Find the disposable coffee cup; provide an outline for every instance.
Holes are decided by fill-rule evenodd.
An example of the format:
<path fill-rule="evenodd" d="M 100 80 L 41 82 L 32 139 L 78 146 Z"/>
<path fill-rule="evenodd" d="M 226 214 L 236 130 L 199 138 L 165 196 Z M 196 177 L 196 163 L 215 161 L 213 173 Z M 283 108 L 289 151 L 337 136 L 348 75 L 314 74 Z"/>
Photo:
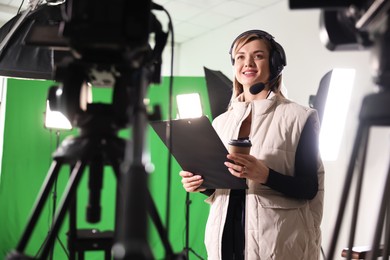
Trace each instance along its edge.
<path fill-rule="evenodd" d="M 250 140 L 246 138 L 240 138 L 238 139 L 233 139 L 229 141 L 228 145 L 228 149 L 229 153 L 234 153 L 249 154 L 252 145 Z"/>

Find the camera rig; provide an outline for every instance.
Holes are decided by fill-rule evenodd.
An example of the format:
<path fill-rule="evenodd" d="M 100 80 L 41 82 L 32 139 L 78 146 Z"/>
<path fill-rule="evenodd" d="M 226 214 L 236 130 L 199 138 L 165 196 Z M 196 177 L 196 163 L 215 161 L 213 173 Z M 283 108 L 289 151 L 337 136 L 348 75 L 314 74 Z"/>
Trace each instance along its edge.
<path fill-rule="evenodd" d="M 163 31 L 160 23 L 150 10 L 160 7 L 149 0 L 138 1 L 116 0 L 108 1 L 76 0 L 58 1 L 48 0 L 46 4 L 34 6 L 36 14 L 41 12 L 57 19 L 43 21 L 36 19 L 29 24 L 24 41 L 27 45 L 48 49 L 54 55 L 59 54 L 54 65 L 53 79 L 60 84 L 49 89 L 50 110 L 60 111 L 69 119 L 73 126 L 80 128 L 80 137 L 65 139 L 53 156 L 53 162 L 21 239 L 15 251 L 9 254 L 8 259 L 31 259 L 23 253 L 40 214 L 45 200 L 62 164 L 67 163 L 72 167 L 71 175 L 40 257 L 46 258 L 63 221 L 66 210 L 71 206 L 71 202 L 83 171 L 89 166 L 90 197 L 95 196 L 92 200 L 96 206 L 99 199 L 102 166 L 109 163 L 114 169 L 117 179 L 117 193 L 114 246 L 112 250 L 116 259 L 151 259 L 150 250 L 146 244 L 147 212 L 156 209 L 150 209 L 151 199 L 147 189 L 147 175 L 143 160 L 143 152 L 146 126 L 149 116 L 143 103 L 148 84 L 160 82 L 161 56 L 169 34 Z M 113 87 L 112 102 L 109 104 L 83 103 L 81 93 L 85 85 Z M 132 140 L 125 141 L 117 137 L 118 130 L 126 127 L 132 127 Z M 87 215 L 92 222 L 97 222 L 101 218 L 96 209 L 91 209 Z M 163 228 L 160 222 L 158 228 L 166 247 L 168 242 L 166 237 L 162 236 Z M 150 34 L 154 34 L 154 47 L 150 43 Z M 172 249 L 168 247 L 168 257 L 173 258 Z M 22 20 L 27 15 L 21 15 Z"/>
<path fill-rule="evenodd" d="M 351 226 L 347 248 L 344 252 L 348 260 L 352 258 L 363 178 L 365 161 L 367 154 L 369 131 L 372 126 L 390 126 L 390 114 L 389 110 L 390 94 L 390 55 L 389 51 L 390 37 L 390 21 L 389 17 L 390 7 L 390 1 L 386 0 L 320 0 L 316 1 L 304 0 L 290 0 L 290 9 L 321 8 L 320 23 L 320 35 L 326 47 L 331 51 L 350 50 L 369 50 L 371 54 L 371 66 L 373 82 L 379 87 L 379 92 L 364 96 L 359 116 L 359 123 L 347 171 L 334 230 L 326 259 L 333 259 L 350 191 L 353 178 L 357 178 L 351 221 Z M 387 259 L 390 254 L 390 227 L 389 223 L 390 183 L 390 167 L 385 181 L 383 194 L 370 251 L 366 259 L 376 259 L 382 255 Z M 384 246 L 379 245 L 384 240 Z"/>

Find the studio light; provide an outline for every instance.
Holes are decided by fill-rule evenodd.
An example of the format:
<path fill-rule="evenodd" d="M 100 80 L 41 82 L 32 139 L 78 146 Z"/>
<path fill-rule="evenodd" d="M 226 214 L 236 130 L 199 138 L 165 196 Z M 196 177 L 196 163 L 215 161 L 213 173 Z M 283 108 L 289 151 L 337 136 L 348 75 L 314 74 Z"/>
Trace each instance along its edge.
<path fill-rule="evenodd" d="M 51 111 L 49 101 L 47 100 L 46 104 L 45 121 L 44 126 L 45 124 L 45 128 L 51 129 L 62 130 L 71 130 L 72 126 L 70 122 L 61 112 L 57 111 Z"/>
<path fill-rule="evenodd" d="M 326 161 L 333 161 L 337 159 L 346 121 L 347 114 L 349 106 L 355 74 L 355 69 L 334 69 L 327 75 L 331 75 L 328 92 L 325 105 L 319 140 L 320 150 L 322 159 Z"/>
<path fill-rule="evenodd" d="M 211 115 L 213 119 L 226 111 L 228 107 L 232 95 L 233 83 L 231 79 L 225 75 L 220 71 L 216 70 L 212 70 L 208 68 L 204 67 L 204 70 L 207 87 L 207 90 L 210 102 Z"/>
<path fill-rule="evenodd" d="M 201 117 L 203 114 L 202 107 L 200 99 L 200 95 L 197 93 L 192 93 L 188 94 L 181 94 L 176 96 L 178 111 L 178 118 L 182 119 L 183 118 L 194 118 Z"/>

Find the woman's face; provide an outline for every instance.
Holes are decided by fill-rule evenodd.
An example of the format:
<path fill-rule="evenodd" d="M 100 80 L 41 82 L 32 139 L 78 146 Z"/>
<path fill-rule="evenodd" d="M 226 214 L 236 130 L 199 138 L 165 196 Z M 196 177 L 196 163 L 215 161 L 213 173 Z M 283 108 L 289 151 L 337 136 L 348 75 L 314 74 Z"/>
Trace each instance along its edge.
<path fill-rule="evenodd" d="M 270 73 L 269 64 L 269 52 L 264 40 L 257 39 L 247 43 L 238 49 L 234 57 L 234 70 L 237 81 L 243 85 L 244 89 L 249 87 L 256 83 L 262 82 L 264 83 L 268 82 L 269 77 Z"/>

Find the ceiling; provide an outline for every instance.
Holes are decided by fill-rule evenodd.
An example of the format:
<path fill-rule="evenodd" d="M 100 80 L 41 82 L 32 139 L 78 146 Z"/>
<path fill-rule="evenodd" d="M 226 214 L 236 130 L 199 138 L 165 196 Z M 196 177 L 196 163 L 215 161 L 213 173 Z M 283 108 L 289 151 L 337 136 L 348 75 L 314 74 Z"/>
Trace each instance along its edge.
<path fill-rule="evenodd" d="M 173 21 L 174 34 L 176 43 L 180 44 L 202 35 L 226 25 L 269 6 L 287 0 L 154 0 L 153 2 L 162 6 L 166 9 Z M 26 9 L 30 0 L 0 0 L 0 26 L 15 16 L 22 3 L 22 10 Z M 167 30 L 168 17 L 164 12 L 158 11 L 153 11 L 163 26 L 164 30 Z"/>

